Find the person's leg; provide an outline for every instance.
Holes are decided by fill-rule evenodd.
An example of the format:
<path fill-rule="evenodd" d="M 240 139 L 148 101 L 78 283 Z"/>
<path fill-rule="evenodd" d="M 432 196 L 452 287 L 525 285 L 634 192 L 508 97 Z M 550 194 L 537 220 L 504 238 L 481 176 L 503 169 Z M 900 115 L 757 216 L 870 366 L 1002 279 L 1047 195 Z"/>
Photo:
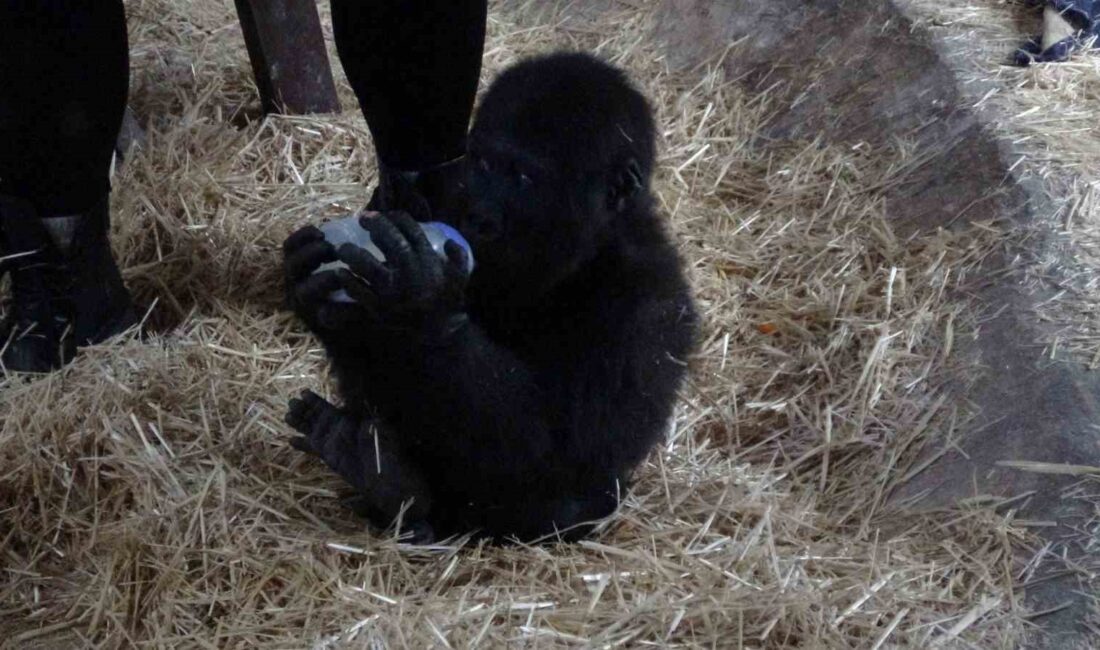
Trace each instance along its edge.
<path fill-rule="evenodd" d="M 414 183 L 433 210 L 445 208 L 460 171 L 454 162 L 465 153 L 466 136 L 477 90 L 485 36 L 487 1 L 479 0 L 332 0 L 334 34 L 341 61 L 372 132 L 381 170 L 380 189 L 395 189 L 391 198 L 401 203 L 404 198 L 398 188 L 384 187 L 401 178 Z M 375 205 L 379 209 L 403 208 L 410 206 Z M 388 202 L 377 195 L 373 203 Z"/>
<path fill-rule="evenodd" d="M 125 107 L 128 83 L 128 53 L 124 11 L 121 0 L 13 0 L 0 4 L 0 261 L 1 268 L 12 273 L 12 300 L 5 312 L 5 322 L 0 328 L 0 361 L 7 370 L 43 371 L 56 366 L 70 358 L 75 344 L 101 340 L 128 321 L 131 305 L 107 243 L 107 202 L 110 162 Z"/>
<path fill-rule="evenodd" d="M 45 216 L 77 214 L 93 206 L 108 190 L 108 173 L 114 145 L 124 112 L 128 85 L 128 60 L 126 26 L 121 0 L 78 1 L 52 0 L 30 0 L 26 2 L 7 1 L 0 4 L 0 128 L 0 193 L 17 196 L 29 201 Z"/>

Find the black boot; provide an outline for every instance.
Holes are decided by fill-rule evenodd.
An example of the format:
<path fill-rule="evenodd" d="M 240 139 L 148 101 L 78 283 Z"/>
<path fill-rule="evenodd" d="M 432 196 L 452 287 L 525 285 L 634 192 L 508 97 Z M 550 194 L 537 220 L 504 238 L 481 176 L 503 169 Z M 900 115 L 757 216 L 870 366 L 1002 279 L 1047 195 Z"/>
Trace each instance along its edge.
<path fill-rule="evenodd" d="M 392 169 L 379 161 L 379 182 L 366 209 L 382 212 L 397 210 L 407 212 L 417 221 L 440 221 L 452 223 L 464 214 L 466 205 L 465 180 L 465 158 L 459 158 L 424 170 L 408 171 Z"/>
<path fill-rule="evenodd" d="M 112 255 L 108 239 L 108 209 L 106 197 L 88 212 L 79 215 L 42 219 L 28 202 L 0 195 L 0 270 L 11 273 L 11 299 L 5 304 L 0 329 L 0 365 L 8 372 L 47 372 L 68 363 L 80 346 L 98 343 L 128 328 L 137 321 L 131 300 Z"/>

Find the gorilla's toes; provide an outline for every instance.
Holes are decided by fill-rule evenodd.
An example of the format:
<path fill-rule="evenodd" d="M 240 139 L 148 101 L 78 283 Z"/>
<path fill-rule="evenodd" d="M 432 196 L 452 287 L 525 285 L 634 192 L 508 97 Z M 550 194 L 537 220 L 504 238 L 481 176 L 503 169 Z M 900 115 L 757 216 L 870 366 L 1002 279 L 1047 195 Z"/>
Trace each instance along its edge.
<path fill-rule="evenodd" d="M 292 398 L 288 403 L 288 411 L 284 419 L 285 422 L 303 434 L 310 435 L 314 425 L 325 410 L 332 407 L 325 400 L 306 388 L 298 398 Z"/>

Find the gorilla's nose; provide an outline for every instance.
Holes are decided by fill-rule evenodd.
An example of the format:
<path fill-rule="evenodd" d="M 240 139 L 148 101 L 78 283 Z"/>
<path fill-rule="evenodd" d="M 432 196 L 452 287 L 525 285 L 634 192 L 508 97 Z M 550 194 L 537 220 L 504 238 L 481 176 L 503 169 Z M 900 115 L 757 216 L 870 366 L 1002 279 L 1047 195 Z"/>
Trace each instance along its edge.
<path fill-rule="evenodd" d="M 467 237 L 480 242 L 486 242 L 496 240 L 501 234 L 501 227 L 500 220 L 491 216 L 478 212 L 471 212 L 466 215 L 461 229 Z"/>

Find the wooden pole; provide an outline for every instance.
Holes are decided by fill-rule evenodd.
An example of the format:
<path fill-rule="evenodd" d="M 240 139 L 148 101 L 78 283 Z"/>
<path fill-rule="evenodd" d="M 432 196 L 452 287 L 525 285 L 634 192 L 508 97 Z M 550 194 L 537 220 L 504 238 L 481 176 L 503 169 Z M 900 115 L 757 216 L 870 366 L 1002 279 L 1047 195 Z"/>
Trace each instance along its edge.
<path fill-rule="evenodd" d="M 315 0 L 234 0 L 265 113 L 303 114 L 337 112 L 340 107 L 326 50 Z"/>

